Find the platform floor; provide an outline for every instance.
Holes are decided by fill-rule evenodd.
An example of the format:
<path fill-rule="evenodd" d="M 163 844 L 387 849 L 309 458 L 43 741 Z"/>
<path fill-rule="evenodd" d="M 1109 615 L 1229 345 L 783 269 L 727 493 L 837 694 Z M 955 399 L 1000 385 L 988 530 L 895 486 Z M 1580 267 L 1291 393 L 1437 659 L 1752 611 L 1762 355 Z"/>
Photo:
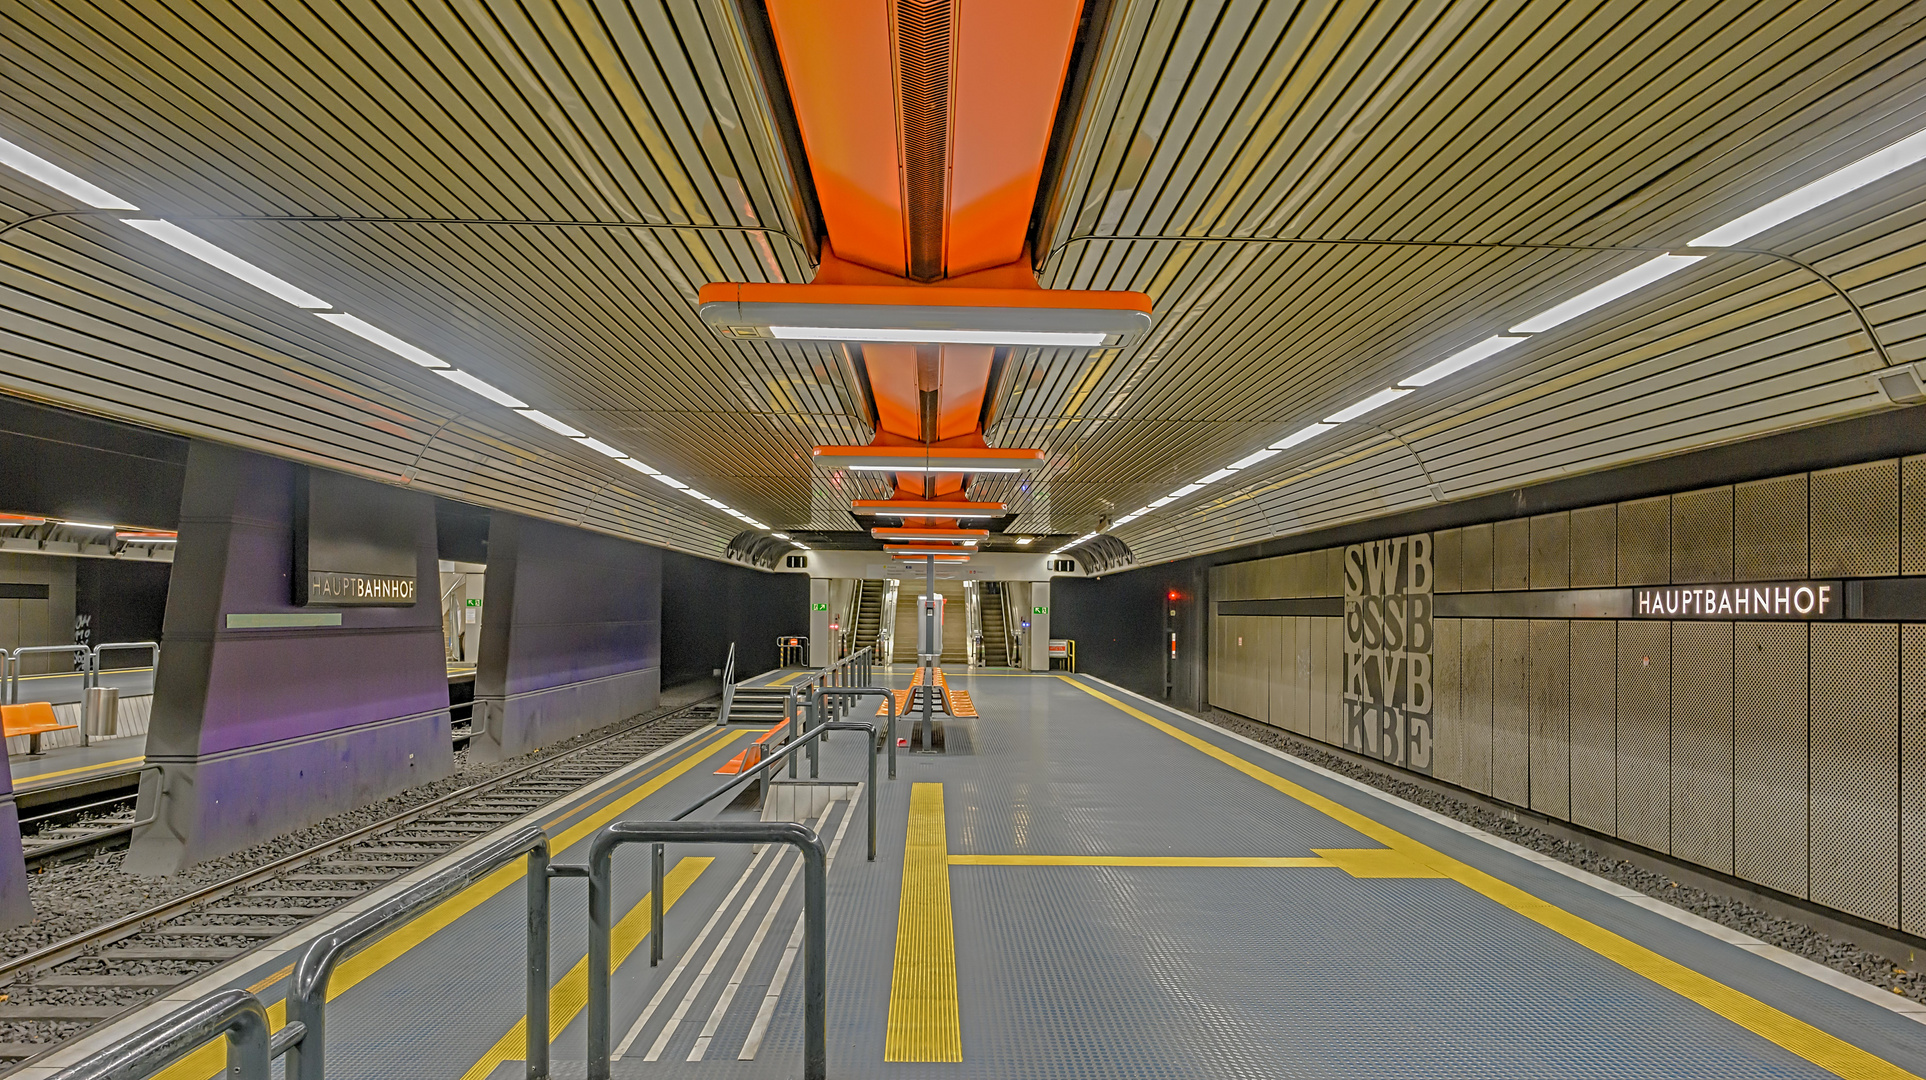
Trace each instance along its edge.
<path fill-rule="evenodd" d="M 972 694 L 983 718 L 954 724 L 944 755 L 900 754 L 898 780 L 881 782 L 879 860 L 866 863 L 862 799 L 832 803 L 818 827 L 836 847 L 830 877 L 829 1051 L 832 1077 L 1901 1077 L 1926 1074 L 1926 1010 L 1808 973 L 1782 954 L 1660 914 L 1597 881 L 1083 676 L 976 673 L 952 678 Z M 618 852 L 614 1033 L 625 1042 L 616 1077 L 790 1077 L 800 1072 L 801 969 L 794 954 L 801 888 L 790 853 L 719 848 L 672 849 L 666 962 L 647 964 L 646 850 Z M 520 1077 L 521 888 L 492 878 L 363 954 L 337 977 L 329 1020 L 329 1077 Z M 716 782 L 713 772 L 755 734 L 701 732 L 572 809 L 548 814 L 566 846 L 556 861 L 580 861 L 585 837 L 606 818 L 664 816 Z M 565 880 L 555 885 L 555 1076 L 581 1076 L 585 886 Z M 278 996 L 288 953 L 222 972 L 220 979 Z M 824 779 L 861 779 L 861 740 L 837 737 L 822 760 Z M 170 1080 L 207 1080 L 221 1060 L 206 1055 Z"/>
<path fill-rule="evenodd" d="M 138 772 L 143 766 L 146 733 L 112 739 L 99 739 L 86 746 L 77 745 L 51 748 L 38 755 L 12 755 L 9 762 L 14 790 L 18 792 L 44 787 L 64 785 L 125 772 Z"/>

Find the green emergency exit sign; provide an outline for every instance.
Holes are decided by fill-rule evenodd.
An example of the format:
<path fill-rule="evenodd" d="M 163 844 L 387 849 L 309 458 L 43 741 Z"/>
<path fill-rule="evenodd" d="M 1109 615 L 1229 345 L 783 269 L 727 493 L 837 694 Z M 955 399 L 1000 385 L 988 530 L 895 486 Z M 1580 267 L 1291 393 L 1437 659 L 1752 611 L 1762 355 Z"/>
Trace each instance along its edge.
<path fill-rule="evenodd" d="M 1046 614 L 1049 609 L 1045 606 L 1035 606 L 1031 609 L 1033 614 Z"/>
<path fill-rule="evenodd" d="M 811 605 L 813 611 L 822 611 L 826 612 L 829 606 L 825 603 L 815 603 Z"/>
<path fill-rule="evenodd" d="M 482 600 L 479 598 L 468 598 L 465 602 L 465 606 L 470 607 L 478 607 L 482 606 Z"/>

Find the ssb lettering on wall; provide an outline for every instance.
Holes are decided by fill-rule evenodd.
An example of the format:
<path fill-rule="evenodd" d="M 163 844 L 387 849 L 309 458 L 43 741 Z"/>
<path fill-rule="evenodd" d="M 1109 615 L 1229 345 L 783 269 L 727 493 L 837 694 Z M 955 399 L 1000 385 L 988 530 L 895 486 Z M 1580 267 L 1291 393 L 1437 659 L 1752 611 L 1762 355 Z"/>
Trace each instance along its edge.
<path fill-rule="evenodd" d="M 1343 674 L 1345 748 L 1421 772 L 1431 772 L 1433 736 L 1433 571 L 1430 533 L 1347 546 L 1344 553 L 1346 635 Z"/>

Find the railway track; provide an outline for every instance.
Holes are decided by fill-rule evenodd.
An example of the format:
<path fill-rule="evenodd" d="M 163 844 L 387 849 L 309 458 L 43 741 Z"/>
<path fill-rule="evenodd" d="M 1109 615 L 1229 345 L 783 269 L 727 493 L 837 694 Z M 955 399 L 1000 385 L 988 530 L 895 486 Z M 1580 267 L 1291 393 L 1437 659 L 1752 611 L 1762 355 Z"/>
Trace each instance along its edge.
<path fill-rule="evenodd" d="M 449 793 L 382 820 L 0 964 L 0 1070 L 10 1071 L 101 1024 L 317 918 L 504 824 L 565 797 L 609 773 L 713 721 L 713 704 L 704 701 L 625 727 L 582 745 Z"/>

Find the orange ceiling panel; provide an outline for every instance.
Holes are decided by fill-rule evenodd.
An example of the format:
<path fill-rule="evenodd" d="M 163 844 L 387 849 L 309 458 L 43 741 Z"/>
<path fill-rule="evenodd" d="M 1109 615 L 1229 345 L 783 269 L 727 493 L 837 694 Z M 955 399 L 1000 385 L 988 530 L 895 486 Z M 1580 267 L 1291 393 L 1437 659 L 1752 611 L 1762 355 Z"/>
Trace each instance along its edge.
<path fill-rule="evenodd" d="M 955 69 L 952 103 L 946 273 L 957 275 L 1017 261 L 1021 255 L 1077 30 L 1083 0 L 969 0 L 954 7 Z"/>
<path fill-rule="evenodd" d="M 816 196 L 838 255 L 899 276 L 907 273 L 891 27 L 893 7 L 887 0 L 767 0 L 767 9 L 810 167 Z"/>

